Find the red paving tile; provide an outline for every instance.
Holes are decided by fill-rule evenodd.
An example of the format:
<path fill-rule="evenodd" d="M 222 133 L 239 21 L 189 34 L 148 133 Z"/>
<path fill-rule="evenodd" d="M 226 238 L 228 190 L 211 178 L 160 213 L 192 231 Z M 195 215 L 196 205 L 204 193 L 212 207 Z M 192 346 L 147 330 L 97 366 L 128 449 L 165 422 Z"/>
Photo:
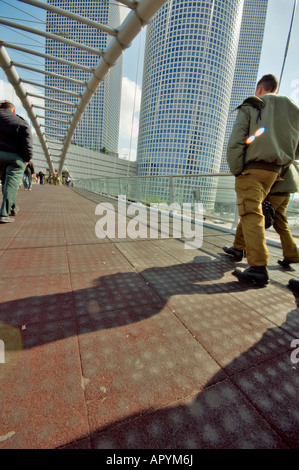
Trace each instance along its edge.
<path fill-rule="evenodd" d="M 89 405 L 90 421 L 94 430 L 102 426 L 107 426 L 111 420 L 116 421 L 137 413 L 142 414 L 148 410 L 162 407 L 164 403 L 174 402 L 190 391 L 204 385 L 210 377 L 219 371 L 219 367 L 195 339 L 191 340 L 188 330 L 181 331 L 179 322 L 168 309 L 162 309 L 158 312 L 149 308 L 141 315 L 136 308 L 136 317 L 134 318 L 131 312 L 116 311 L 113 317 L 109 313 L 105 315 L 105 320 L 99 323 L 95 320 L 85 321 L 83 332 L 79 338 L 82 360 L 83 375 L 87 380 L 85 392 Z M 102 374 L 98 374 L 99 366 L 95 363 L 95 358 L 99 363 Z M 114 350 L 118 350 L 118 355 L 114 354 Z"/>
<path fill-rule="evenodd" d="M 195 395 L 191 395 L 186 399 L 177 401 L 142 416 L 137 415 L 128 422 L 120 423 L 111 428 L 91 435 L 91 443 L 93 448 L 102 449 L 189 449 L 188 455 L 192 454 L 191 449 L 282 449 L 289 448 L 250 404 L 238 389 L 225 381 Z M 198 463 L 202 462 L 202 454 L 198 454 L 200 458 Z"/>
<path fill-rule="evenodd" d="M 9 449 L 23 448 L 30 449 L 51 448 L 67 444 L 71 441 L 80 439 L 87 434 L 89 429 L 86 411 L 84 392 L 81 386 L 81 369 L 76 330 L 71 323 L 56 322 L 47 324 L 49 332 L 45 329 L 45 325 L 36 327 L 28 326 L 26 330 L 22 331 L 23 347 L 15 367 L 5 376 L 1 380 L 0 392 L 1 402 L 1 437 L 13 434 L 8 439 L 0 440 L 0 448 Z"/>
<path fill-rule="evenodd" d="M 99 217 L 94 210 L 105 198 L 62 186 L 35 185 L 31 193 L 19 190 L 18 199 L 20 211 L 14 224 L 0 224 L 0 449 L 178 449 L 299 448 L 299 424 L 298 365 L 294 361 L 292 341 L 299 337 L 299 315 L 294 296 L 286 287 L 289 278 L 298 276 L 298 271 L 285 272 L 276 267 L 280 249 L 271 247 L 269 271 L 272 283 L 264 289 L 251 288 L 240 284 L 231 274 L 236 264 L 221 252 L 221 246 L 232 243 L 233 235 L 205 227 L 202 249 L 185 251 L 183 242 L 173 239 L 97 238 L 94 227 Z"/>

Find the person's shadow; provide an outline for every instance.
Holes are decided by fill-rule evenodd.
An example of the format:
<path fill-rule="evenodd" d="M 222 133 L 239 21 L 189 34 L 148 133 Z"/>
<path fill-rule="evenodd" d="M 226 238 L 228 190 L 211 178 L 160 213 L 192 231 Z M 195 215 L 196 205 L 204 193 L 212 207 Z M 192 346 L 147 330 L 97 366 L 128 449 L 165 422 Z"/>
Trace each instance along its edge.
<path fill-rule="evenodd" d="M 0 329 L 3 333 L 6 326 L 18 333 L 8 349 L 15 353 L 19 351 L 19 360 L 7 364 L 7 378 L 10 366 L 17 371 L 26 350 L 51 344 L 59 346 L 60 341 L 77 336 L 80 347 L 83 387 L 90 419 L 90 434 L 79 435 L 78 441 L 68 444 L 62 440 L 61 447 L 76 448 L 129 449 L 264 448 L 295 448 L 299 446 L 298 376 L 295 363 L 291 361 L 292 340 L 299 337 L 299 317 L 297 309 L 289 311 L 284 322 L 280 325 L 264 318 L 242 301 L 242 294 L 263 296 L 267 289 L 255 289 L 230 279 L 231 263 L 222 259 L 214 260 L 201 256 L 194 258 L 193 262 L 164 267 L 151 267 L 137 271 L 112 273 L 96 279 L 92 287 L 76 289 L 72 292 L 26 298 L 1 304 Z M 3 399 L 8 398 L 9 389 L 5 389 L 6 376 L 2 376 L 0 387 Z M 74 353 L 74 346 L 70 347 L 69 354 Z"/>

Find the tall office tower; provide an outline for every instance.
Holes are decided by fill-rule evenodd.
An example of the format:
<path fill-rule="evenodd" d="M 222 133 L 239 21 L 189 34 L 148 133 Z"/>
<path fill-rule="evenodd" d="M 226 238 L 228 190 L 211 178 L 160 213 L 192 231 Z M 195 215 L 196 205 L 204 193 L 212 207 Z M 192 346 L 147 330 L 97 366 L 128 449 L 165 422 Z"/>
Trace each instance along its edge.
<path fill-rule="evenodd" d="M 121 57 L 100 85 L 87 106 L 74 134 L 72 142 L 83 147 L 98 151 L 104 148 L 109 152 L 114 153 L 118 152 L 122 64 Z M 99 51 L 105 50 L 112 37 L 98 30 L 77 22 L 69 18 L 58 15 L 52 12 L 47 12 L 46 23 L 46 31 L 82 43 Z M 53 5 L 115 28 L 122 23 L 125 8 L 110 0 L 78 0 L 72 3 L 61 0 L 46 0 L 49 4 Z M 89 68 L 96 68 L 100 59 L 99 55 L 50 39 L 46 39 L 46 53 Z M 76 81 L 88 82 L 91 72 L 46 59 L 45 68 L 48 72 L 65 75 Z M 54 90 L 46 89 L 46 97 L 59 100 L 50 107 L 60 111 L 66 110 L 71 112 L 75 109 L 60 102 L 77 103 L 78 98 L 69 94 L 63 95 Z M 65 82 L 54 76 L 46 76 L 45 84 L 60 89 L 77 93 L 84 93 L 84 88 L 79 83 Z M 55 112 L 45 111 L 45 129 L 48 136 L 59 140 L 59 131 L 49 118 L 56 118 Z"/>
<path fill-rule="evenodd" d="M 243 6 L 243 0 L 169 0 L 154 17 L 147 29 L 137 156 L 139 176 L 156 175 L 214 173 L 219 171 L 237 54 Z M 201 184 L 201 201 L 213 200 L 212 188 L 214 184 L 211 177 Z M 184 200 L 192 199 L 191 187 L 185 182 L 180 190 Z M 152 185 L 152 195 L 164 200 L 163 190 L 157 181 L 157 186 Z"/>
<path fill-rule="evenodd" d="M 229 168 L 226 159 L 226 152 L 228 140 L 236 117 L 236 113 L 235 109 L 243 102 L 246 97 L 254 94 L 258 77 L 257 76 L 259 67 L 267 10 L 268 0 L 244 0 L 243 14 L 236 63 L 234 78 L 227 122 L 224 141 L 222 161 L 221 162 L 220 171 L 229 172 Z"/>

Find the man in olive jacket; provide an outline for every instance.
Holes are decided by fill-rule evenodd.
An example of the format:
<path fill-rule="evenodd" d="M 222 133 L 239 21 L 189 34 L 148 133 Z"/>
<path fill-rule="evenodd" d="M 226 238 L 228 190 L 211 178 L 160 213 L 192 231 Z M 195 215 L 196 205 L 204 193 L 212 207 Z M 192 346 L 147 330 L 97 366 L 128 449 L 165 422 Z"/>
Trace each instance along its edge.
<path fill-rule="evenodd" d="M 21 182 L 27 164 L 31 159 L 33 155 L 32 138 L 31 130 L 27 121 L 15 114 L 15 106 L 10 101 L 2 101 L 0 104 L 0 177 L 2 184 L 2 192 L 3 198 L 0 210 L 0 223 L 14 222 L 14 218 L 9 215 L 16 215 L 18 209 L 16 205 L 16 198 L 19 186 Z"/>
<path fill-rule="evenodd" d="M 237 259 L 238 254 L 242 260 L 242 251 L 246 249 L 246 255 L 249 266 L 246 270 L 235 269 L 233 273 L 239 280 L 246 280 L 262 286 L 269 282 L 267 267 L 269 255 L 266 244 L 262 203 L 282 171 L 290 165 L 299 155 L 299 107 L 287 97 L 277 94 L 278 80 L 273 74 L 262 76 L 256 87 L 255 95 L 246 99 L 240 107 L 227 147 L 227 159 L 231 173 L 235 176 L 235 186 L 240 222 L 239 230 L 242 230 L 244 241 L 242 245 L 238 245 L 238 239 L 235 239 L 234 247 L 228 248 L 224 247 L 224 251 L 232 255 Z"/>

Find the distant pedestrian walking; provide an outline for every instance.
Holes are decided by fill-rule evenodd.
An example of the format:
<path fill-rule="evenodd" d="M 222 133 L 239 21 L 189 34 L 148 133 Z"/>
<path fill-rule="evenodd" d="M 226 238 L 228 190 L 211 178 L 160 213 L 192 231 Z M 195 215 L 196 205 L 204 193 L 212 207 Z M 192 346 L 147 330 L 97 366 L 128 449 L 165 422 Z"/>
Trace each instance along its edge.
<path fill-rule="evenodd" d="M 44 174 L 42 170 L 40 170 L 40 172 L 36 175 L 38 179 L 39 178 L 40 185 L 43 185 L 44 181 L 45 174 Z"/>
<path fill-rule="evenodd" d="M 34 167 L 32 162 L 30 161 L 27 166 L 26 168 L 23 176 L 23 180 L 24 190 L 27 190 L 27 188 L 30 192 L 32 189 L 32 180 L 35 173 Z"/>

